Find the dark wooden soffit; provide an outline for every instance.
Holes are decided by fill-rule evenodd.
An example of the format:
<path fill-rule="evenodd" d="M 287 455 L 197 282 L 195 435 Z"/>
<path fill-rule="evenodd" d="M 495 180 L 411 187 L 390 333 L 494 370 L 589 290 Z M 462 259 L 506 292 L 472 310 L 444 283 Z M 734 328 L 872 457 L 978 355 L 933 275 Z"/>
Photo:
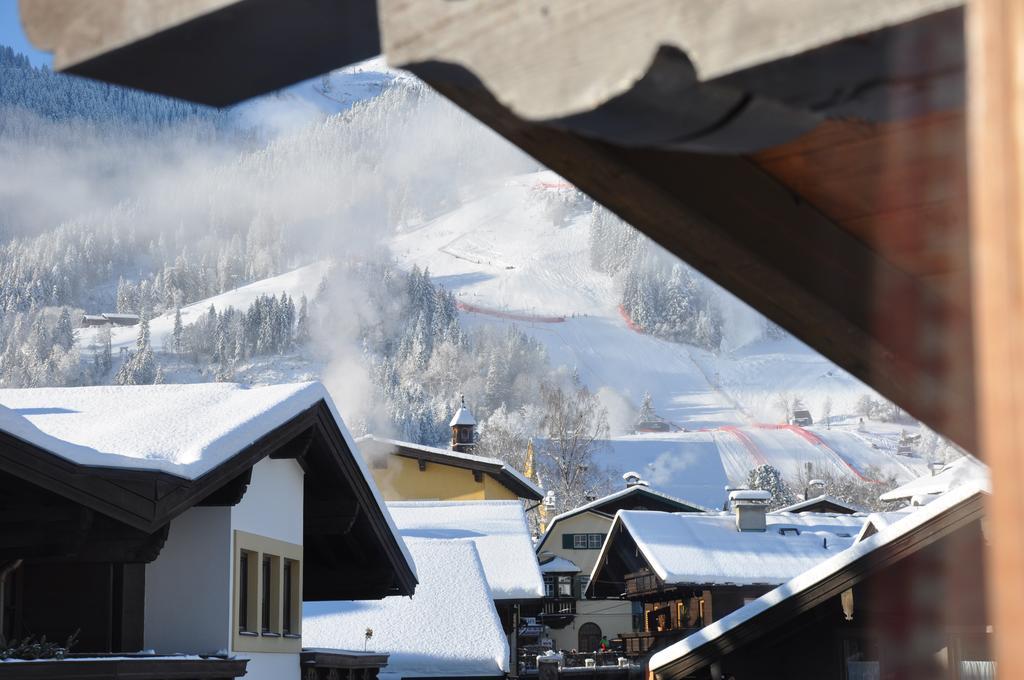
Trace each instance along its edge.
<path fill-rule="evenodd" d="M 654 575 L 654 571 L 638 547 L 635 540 L 617 517 L 606 540 L 607 546 L 600 556 L 593 571 L 594 577 L 589 583 L 586 593 L 588 597 L 618 598 L 625 590 L 626 575 L 646 569 Z"/>
<path fill-rule="evenodd" d="M 20 10 L 26 32 L 38 48 L 53 51 L 56 70 L 215 106 L 229 105 L 380 54 L 376 0 L 145 0 L 75 0 L 20 0 Z"/>
<path fill-rule="evenodd" d="M 981 491 L 902 536 L 860 557 L 845 567 L 810 587 L 747 619 L 729 631 L 665 665 L 652 670 L 655 680 L 673 680 L 687 677 L 718 659 L 786 626 L 788 622 L 868 578 L 960 529 L 984 517 L 985 494 Z"/>

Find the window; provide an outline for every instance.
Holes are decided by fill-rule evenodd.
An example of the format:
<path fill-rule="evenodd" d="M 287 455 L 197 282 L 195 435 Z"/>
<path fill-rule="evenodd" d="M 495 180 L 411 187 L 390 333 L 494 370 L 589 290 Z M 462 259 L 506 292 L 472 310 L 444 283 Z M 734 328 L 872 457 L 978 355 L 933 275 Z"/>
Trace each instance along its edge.
<path fill-rule="evenodd" d="M 579 595 L 579 599 L 586 599 L 586 591 L 589 585 L 590 581 L 590 576 L 578 576 Z"/>
<path fill-rule="evenodd" d="M 256 611 L 256 580 L 255 567 L 256 553 L 245 550 L 240 551 L 238 575 L 238 588 L 239 600 L 237 624 L 239 633 L 243 635 L 256 635 L 255 615 Z"/>
<path fill-rule="evenodd" d="M 235 624 L 236 634 L 233 640 L 233 648 L 238 651 L 293 653 L 300 651 L 301 603 L 302 599 L 301 582 L 301 546 L 235 530 Z"/>
<path fill-rule="evenodd" d="M 566 549 L 587 550 L 601 550 L 606 534 L 596 533 L 583 533 L 581 534 L 563 534 L 562 548 Z"/>
<path fill-rule="evenodd" d="M 298 630 L 295 626 L 297 615 L 295 604 L 301 600 L 301 593 L 297 593 L 297 579 L 293 578 L 294 572 L 297 568 L 295 560 L 285 560 L 283 568 L 283 622 L 282 631 L 285 636 L 293 635 Z"/>
<path fill-rule="evenodd" d="M 558 597 L 572 597 L 572 576 L 558 576 Z"/>
<path fill-rule="evenodd" d="M 555 595 L 555 588 L 554 577 L 550 576 L 545 576 L 544 581 L 545 597 L 553 598 Z"/>

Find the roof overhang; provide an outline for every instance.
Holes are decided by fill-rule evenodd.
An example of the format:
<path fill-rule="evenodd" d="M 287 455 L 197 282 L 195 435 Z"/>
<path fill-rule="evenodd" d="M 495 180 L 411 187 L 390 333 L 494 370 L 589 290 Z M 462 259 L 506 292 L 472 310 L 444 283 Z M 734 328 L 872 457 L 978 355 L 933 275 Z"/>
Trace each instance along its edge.
<path fill-rule="evenodd" d="M 323 399 L 193 481 L 161 471 L 83 466 L 0 430 L 0 467 L 6 479 L 18 480 L 28 487 L 21 507 L 35 499 L 61 499 L 102 517 L 103 524 L 112 528 L 104 536 L 119 536 L 120 554 L 116 547 L 101 554 L 106 561 L 152 561 L 159 552 L 171 521 L 193 506 L 233 506 L 243 498 L 254 465 L 265 458 L 294 459 L 304 468 L 304 599 L 369 599 L 395 594 L 412 595 L 417 578 L 370 485 L 327 404 Z M 45 543 L 52 538 L 46 532 L 28 531 L 21 542 L 14 540 L 22 534 L 5 530 L 0 556 L 15 558 L 34 555 L 39 543 L 46 544 L 40 556 L 65 559 L 94 559 L 87 533 L 56 551 Z"/>

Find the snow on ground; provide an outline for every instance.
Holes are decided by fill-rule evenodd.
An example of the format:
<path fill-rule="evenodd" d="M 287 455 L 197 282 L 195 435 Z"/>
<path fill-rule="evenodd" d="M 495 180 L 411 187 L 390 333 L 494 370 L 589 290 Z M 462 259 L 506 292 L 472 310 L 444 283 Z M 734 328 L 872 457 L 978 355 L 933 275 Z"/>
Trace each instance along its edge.
<path fill-rule="evenodd" d="M 780 584 L 851 546 L 866 519 L 863 515 L 802 514 L 766 515 L 767 531 L 737 531 L 735 515 L 728 513 L 673 513 L 642 511 L 620 511 L 614 521 L 628 532 L 647 562 L 665 583 L 754 585 Z M 614 524 L 609 535 L 616 535 Z M 782 533 L 783 528 L 797 531 Z"/>
<path fill-rule="evenodd" d="M 471 540 L 476 546 L 488 584 L 495 599 L 527 599 L 544 597 L 544 586 L 522 504 L 517 501 L 405 501 L 387 503 L 403 538 L 460 539 Z"/>
<path fill-rule="evenodd" d="M 213 305 L 218 312 L 231 307 L 244 311 L 261 295 L 279 296 L 284 291 L 297 303 L 302 294 L 311 300 L 315 295 L 320 283 L 330 266 L 330 261 L 324 260 L 275 277 L 268 278 L 197 302 L 181 308 L 182 323 L 186 326 L 196 322 Z M 150 320 L 151 346 L 156 350 L 162 350 L 165 344 L 169 344 L 174 324 L 175 311 L 171 310 Z M 111 345 L 115 357 L 121 348 L 134 350 L 139 331 L 138 326 L 111 327 Z M 76 340 L 80 349 L 89 349 L 98 343 L 100 327 L 88 327 L 76 329 Z"/>
<path fill-rule="evenodd" d="M 389 662 L 381 674 L 381 678 L 470 676 L 481 677 L 503 676 L 508 669 L 509 650 L 476 547 L 472 540 L 442 540 L 415 537 L 406 539 L 416 564 L 419 582 L 413 597 L 388 597 L 378 601 L 307 602 L 303 604 L 303 646 L 359 650 L 379 650 L 390 655 Z M 366 639 L 367 628 L 372 629 L 372 638 Z M 473 644 L 467 644 L 467 635 L 471 636 Z"/>

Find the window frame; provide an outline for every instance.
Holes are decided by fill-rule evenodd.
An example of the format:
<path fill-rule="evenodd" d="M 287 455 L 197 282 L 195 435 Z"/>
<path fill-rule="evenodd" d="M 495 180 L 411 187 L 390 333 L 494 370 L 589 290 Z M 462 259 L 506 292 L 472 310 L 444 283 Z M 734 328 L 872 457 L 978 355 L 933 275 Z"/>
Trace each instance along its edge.
<path fill-rule="evenodd" d="M 302 546 L 246 532 L 234 530 L 232 594 L 232 614 L 233 624 L 232 651 L 244 652 L 298 653 L 301 649 Z M 290 587 L 287 598 L 285 594 L 285 564 L 289 575 Z M 246 596 L 242 597 L 240 590 L 246 585 Z M 284 610 L 286 603 L 290 608 L 286 617 Z M 246 574 L 242 573 L 243 563 L 247 568 Z M 284 628 L 287 619 L 288 631 Z M 240 620 L 244 614 L 246 621 Z"/>
<path fill-rule="evenodd" d="M 573 538 L 573 549 L 578 550 L 584 550 L 588 549 L 588 538 L 589 534 L 580 533 L 572 534 Z"/>

